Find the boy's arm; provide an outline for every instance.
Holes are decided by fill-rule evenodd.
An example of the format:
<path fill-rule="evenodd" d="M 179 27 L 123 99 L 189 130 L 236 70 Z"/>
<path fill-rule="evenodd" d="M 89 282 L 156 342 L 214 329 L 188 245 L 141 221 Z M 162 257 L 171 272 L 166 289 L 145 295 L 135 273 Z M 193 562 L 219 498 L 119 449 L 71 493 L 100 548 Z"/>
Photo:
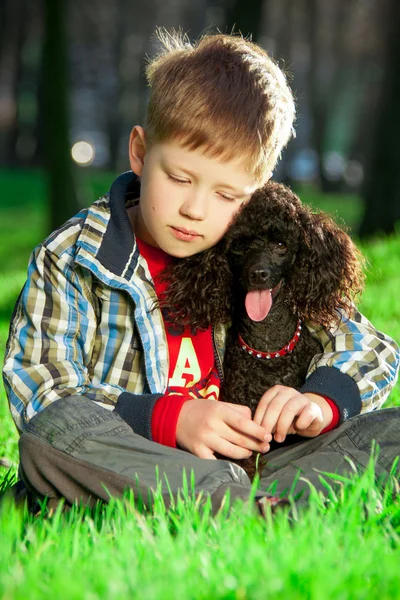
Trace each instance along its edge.
<path fill-rule="evenodd" d="M 376 330 L 370 322 L 356 309 L 352 319 L 348 319 L 343 313 L 339 328 L 324 329 L 309 322 L 305 323 L 310 330 L 320 341 L 323 347 L 323 353 L 314 357 L 310 364 L 306 381 L 299 391 L 317 394 L 333 400 L 339 411 L 340 416 L 339 425 L 349 418 L 358 414 L 372 411 L 381 407 L 396 383 L 400 364 L 400 351 L 395 341 L 388 336 Z"/>
<path fill-rule="evenodd" d="M 120 414 L 137 433 L 151 439 L 151 414 L 155 404 L 162 394 L 152 394 L 138 395 L 130 393 L 120 386 L 107 383 L 93 384 L 89 375 L 89 366 L 92 360 L 97 326 L 96 312 L 91 293 L 84 281 L 71 267 L 71 256 L 55 256 L 45 245 L 40 245 L 33 251 L 29 265 L 28 278 L 16 304 L 11 322 L 6 349 L 3 377 L 12 415 L 18 430 L 22 432 L 30 419 L 51 403 L 59 399 L 74 395 L 85 396 L 111 410 L 117 405 L 116 412 L 129 400 L 129 414 Z"/>

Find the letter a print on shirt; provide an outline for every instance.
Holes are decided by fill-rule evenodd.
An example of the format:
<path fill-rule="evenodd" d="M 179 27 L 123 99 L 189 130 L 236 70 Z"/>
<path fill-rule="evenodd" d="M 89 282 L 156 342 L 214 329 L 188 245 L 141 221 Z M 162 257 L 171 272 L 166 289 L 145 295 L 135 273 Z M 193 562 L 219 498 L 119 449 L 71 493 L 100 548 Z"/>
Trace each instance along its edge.
<path fill-rule="evenodd" d="M 169 387 L 188 387 L 193 385 L 199 381 L 201 377 L 201 371 L 193 344 L 191 338 L 182 338 L 181 344 L 174 372 L 169 381 Z"/>

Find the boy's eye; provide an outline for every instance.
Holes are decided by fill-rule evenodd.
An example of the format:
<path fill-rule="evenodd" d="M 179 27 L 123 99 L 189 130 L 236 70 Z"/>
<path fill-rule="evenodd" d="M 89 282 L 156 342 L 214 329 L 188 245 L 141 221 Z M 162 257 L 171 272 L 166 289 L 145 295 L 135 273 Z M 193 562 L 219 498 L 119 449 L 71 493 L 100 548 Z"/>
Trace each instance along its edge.
<path fill-rule="evenodd" d="M 236 198 L 231 196 L 226 195 L 222 193 L 219 193 L 220 197 L 224 199 L 225 200 L 230 201 L 232 202 L 236 200 Z"/>
<path fill-rule="evenodd" d="M 168 179 L 178 184 L 187 184 L 191 182 L 188 180 L 181 179 L 168 173 L 167 174 Z M 219 196 L 225 200 L 231 202 L 235 202 L 236 198 L 219 192 Z"/>
<path fill-rule="evenodd" d="M 183 180 L 171 175 L 172 174 L 167 174 L 168 178 L 173 181 L 177 183 L 182 184 L 188 183 L 188 181 L 187 180 Z"/>

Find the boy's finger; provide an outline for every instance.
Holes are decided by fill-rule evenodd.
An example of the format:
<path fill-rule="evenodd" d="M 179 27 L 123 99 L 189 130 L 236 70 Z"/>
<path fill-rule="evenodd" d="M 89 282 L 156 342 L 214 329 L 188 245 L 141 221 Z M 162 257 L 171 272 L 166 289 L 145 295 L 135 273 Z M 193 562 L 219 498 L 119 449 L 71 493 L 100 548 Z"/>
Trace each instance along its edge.
<path fill-rule="evenodd" d="M 237 412 L 233 410 L 227 417 L 225 423 L 234 429 L 241 433 L 254 438 L 261 441 L 270 441 L 271 437 L 270 432 L 266 431 L 264 427 L 255 423 L 255 422 L 244 417 Z"/>
<path fill-rule="evenodd" d="M 281 396 L 277 395 L 270 404 L 267 409 L 263 418 L 261 425 L 268 431 L 272 433 L 276 433 L 279 420 L 286 404 L 287 399 Z"/>
<path fill-rule="evenodd" d="M 214 457 L 214 453 L 211 449 L 207 448 L 205 448 L 200 451 L 197 454 L 198 457 L 204 459 L 208 459 L 217 460 L 215 456 Z"/>
<path fill-rule="evenodd" d="M 232 443 L 230 441 L 223 438 L 219 438 L 215 443 L 215 452 L 227 457 L 227 458 L 238 459 L 249 458 L 253 453 L 248 449 Z"/>
<path fill-rule="evenodd" d="M 286 437 L 290 428 L 298 416 L 301 415 L 305 407 L 302 403 L 302 401 L 296 398 L 291 400 L 284 405 L 281 412 L 275 427 L 275 440 L 279 442 L 283 442 Z"/>
<path fill-rule="evenodd" d="M 268 441 L 261 441 L 257 439 L 252 436 L 249 436 L 227 425 L 223 432 L 221 436 L 222 438 L 236 446 L 243 448 L 249 451 L 263 452 L 267 452 L 270 448 Z M 272 441 L 272 437 L 270 434 L 270 438 Z"/>
<path fill-rule="evenodd" d="M 250 419 L 251 419 L 251 411 L 250 407 L 243 405 L 224 402 L 223 404 L 228 406 L 230 407 L 237 412 L 246 416 Z"/>
<path fill-rule="evenodd" d="M 299 431 L 310 428 L 314 424 L 315 430 L 318 430 L 319 425 L 322 424 L 323 420 L 322 412 L 315 411 L 310 405 L 306 405 L 303 409 L 296 423 L 296 430 Z"/>
<path fill-rule="evenodd" d="M 275 386 L 265 392 L 261 398 L 257 406 L 253 419 L 254 422 L 261 425 L 265 416 L 268 407 L 274 398 L 278 393 L 277 387 Z"/>
<path fill-rule="evenodd" d="M 258 405 L 253 419 L 255 422 L 264 426 L 268 425 L 270 431 L 272 431 L 272 420 L 274 426 L 277 418 L 273 419 L 273 412 L 270 405 L 278 400 L 280 401 L 281 405 L 291 396 L 294 390 L 288 387 L 280 385 L 275 385 L 266 391 L 263 395 Z M 271 415 L 271 423 L 265 421 L 266 414 Z M 279 415 L 278 411 L 275 415 Z"/>
<path fill-rule="evenodd" d="M 254 414 L 253 420 L 256 424 L 261 425 L 262 425 L 263 420 L 267 410 L 267 406 L 265 404 L 261 404 L 261 401 L 258 405 Z"/>
<path fill-rule="evenodd" d="M 298 417 L 295 424 L 295 429 L 299 431 L 306 429 L 309 427 L 315 418 L 315 416 L 308 411 L 303 409 L 299 416 Z"/>

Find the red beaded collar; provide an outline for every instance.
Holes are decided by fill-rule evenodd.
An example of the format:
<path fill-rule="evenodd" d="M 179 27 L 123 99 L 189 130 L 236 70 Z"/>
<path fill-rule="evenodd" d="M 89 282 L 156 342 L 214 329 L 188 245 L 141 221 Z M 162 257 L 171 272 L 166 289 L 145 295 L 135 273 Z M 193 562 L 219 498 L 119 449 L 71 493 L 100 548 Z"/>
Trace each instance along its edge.
<path fill-rule="evenodd" d="M 239 344 L 248 354 L 261 359 L 268 359 L 281 357 L 291 353 L 298 342 L 300 337 L 301 325 L 301 319 L 299 319 L 297 324 L 296 331 L 294 335 L 287 345 L 286 345 L 281 349 L 279 351 L 270 353 L 258 351 L 254 349 L 247 345 L 238 333 L 238 340 Z"/>

